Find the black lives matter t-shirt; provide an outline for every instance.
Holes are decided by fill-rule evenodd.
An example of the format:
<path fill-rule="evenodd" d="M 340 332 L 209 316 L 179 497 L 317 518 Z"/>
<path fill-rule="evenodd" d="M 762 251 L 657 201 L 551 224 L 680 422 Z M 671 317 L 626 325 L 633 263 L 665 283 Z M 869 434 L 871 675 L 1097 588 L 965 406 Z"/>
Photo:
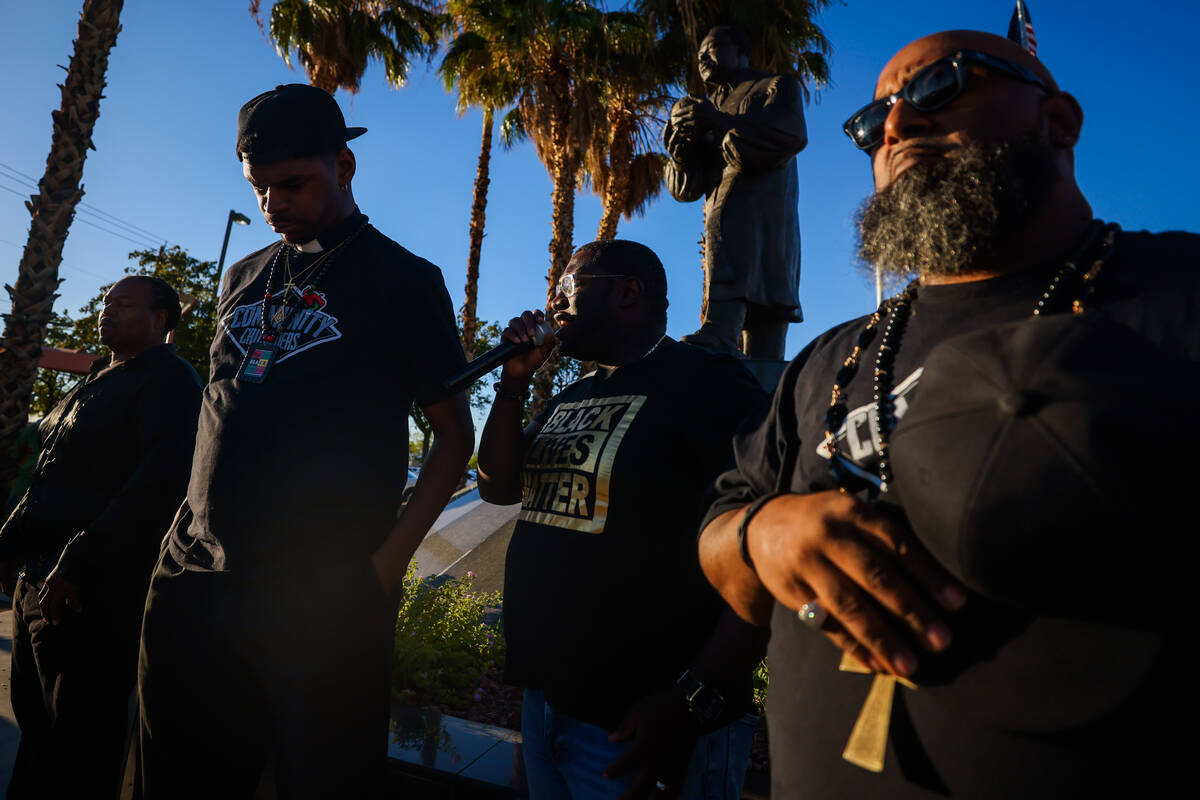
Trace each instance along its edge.
<path fill-rule="evenodd" d="M 710 636 L 723 605 L 699 571 L 695 538 L 706 489 L 729 459 L 731 437 L 740 423 L 765 405 L 765 394 L 745 368 L 733 358 L 712 355 L 691 346 L 666 339 L 650 356 L 611 372 L 581 379 L 556 396 L 540 419 L 544 424 L 527 454 L 523 472 L 523 505 L 507 554 L 505 584 L 506 679 L 520 686 L 543 689 L 550 703 L 563 712 L 608 729 L 617 725 L 634 701 L 673 684 Z M 736 705 L 748 697 L 748 683 L 730 692 L 729 703 Z"/>
<path fill-rule="evenodd" d="M 1173 706 L 1185 700 L 1174 688 L 1190 664 L 1195 622 L 1171 620 L 1171 610 L 1145 615 L 1149 631 L 1109 627 L 1106 618 L 1069 619 L 1038 611 L 1039 598 L 1030 594 L 1020 609 L 989 599 L 984 586 L 950 622 L 955 638 L 945 655 L 933 656 L 914 644 L 921 661 L 917 691 L 896 687 L 883 774 L 871 773 L 844 760 L 841 755 L 873 683 L 873 677 L 839 669 L 841 654 L 824 636 L 805 627 L 790 608 L 776 605 L 769 651 L 771 679 L 767 708 L 772 750 L 772 796 L 814 798 L 1034 798 L 1135 796 L 1115 787 L 1131 777 L 1160 780 L 1167 758 L 1150 755 L 1171 745 L 1164 726 Z M 717 479 L 718 498 L 706 514 L 706 521 L 772 491 L 813 492 L 832 489 L 823 423 L 835 375 L 867 320 L 862 317 L 819 336 L 785 371 L 764 423 L 734 440 L 735 467 Z M 1101 271 L 1087 313 L 1106 315 L 1177 355 L 1200 363 L 1200 237 L 1184 234 L 1119 234 L 1114 255 Z M 988 281 L 921 288 L 895 358 L 893 401 L 899 418 L 918 397 L 923 363 L 932 346 L 955 335 L 1027 317 L 1059 264 L 1053 263 Z M 837 434 L 839 452 L 853 459 L 862 477 L 878 474 L 878 444 L 870 367 L 877 354 L 879 338 L 861 356 L 858 374 L 847 389 L 848 418 Z M 1095 545 L 1113 553 L 1113 597 L 1122 597 L 1120 569 L 1145 569 L 1183 555 L 1185 543 L 1165 532 L 1148 532 L 1149 540 L 1121 531 L 1094 531 Z M 1045 551 L 1025 554 L 1031 560 L 1056 552 L 1049 542 Z M 1171 442 L 1148 442 L 1148 448 L 1171 447 Z M 1192 697 L 1181 708 L 1196 708 Z"/>
<path fill-rule="evenodd" d="M 282 244 L 274 244 L 241 260 L 228 270 L 218 309 L 218 328 L 211 350 L 210 384 L 205 389 L 187 498 L 168 539 L 172 558 L 189 569 L 231 571 L 331 565 L 365 557 L 388 535 L 400 503 L 408 459 L 408 412 L 414 400 L 423 406 L 443 399 L 441 381 L 465 362 L 441 271 L 366 225 L 366 217 L 358 212 L 321 238 L 326 250 L 358 231 L 307 299 L 294 289 L 291 304 L 300 308 L 289 317 L 276 340 L 281 352 L 261 384 L 238 378 L 247 354 L 262 337 L 261 317 L 270 266 Z M 267 314 L 274 314 L 279 304 L 286 262 L 280 253 Z M 291 253 L 291 273 L 298 276 L 321 255 Z"/>

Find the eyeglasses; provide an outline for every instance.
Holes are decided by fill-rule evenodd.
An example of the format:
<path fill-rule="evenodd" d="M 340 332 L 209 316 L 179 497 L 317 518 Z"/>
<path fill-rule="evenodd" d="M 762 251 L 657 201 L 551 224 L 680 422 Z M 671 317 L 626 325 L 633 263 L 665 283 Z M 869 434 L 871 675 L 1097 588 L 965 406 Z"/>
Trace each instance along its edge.
<path fill-rule="evenodd" d="M 619 278 L 632 277 L 627 275 L 605 274 L 591 274 L 569 273 L 562 276 L 557 284 L 556 293 L 560 293 L 569 298 L 574 296 L 582 286 L 578 279 L 611 278 Z"/>
<path fill-rule="evenodd" d="M 942 108 L 957 98 L 964 90 L 966 79 L 965 63 L 978 64 L 1010 78 L 1037 86 L 1046 92 L 1050 91 L 1045 82 L 1026 67 L 973 50 L 962 50 L 922 68 L 899 92 L 868 104 L 851 116 L 843 126 L 845 132 L 858 148 L 867 151 L 874 149 L 883 139 L 886 119 L 892 107 L 902 98 L 917 111 L 928 112 Z"/>

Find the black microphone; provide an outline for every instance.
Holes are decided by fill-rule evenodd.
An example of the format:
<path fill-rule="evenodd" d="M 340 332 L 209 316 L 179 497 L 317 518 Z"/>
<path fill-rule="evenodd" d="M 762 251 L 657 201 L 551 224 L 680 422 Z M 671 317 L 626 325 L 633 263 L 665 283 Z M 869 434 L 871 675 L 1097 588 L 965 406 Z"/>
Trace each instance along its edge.
<path fill-rule="evenodd" d="M 543 344 L 548 336 L 555 335 L 556 329 L 549 320 L 544 320 L 536 326 L 533 339 L 527 342 L 517 343 L 505 340 L 495 347 L 468 363 L 464 368 L 447 378 L 442 386 L 449 395 L 465 389 L 482 377 L 514 356 Z"/>

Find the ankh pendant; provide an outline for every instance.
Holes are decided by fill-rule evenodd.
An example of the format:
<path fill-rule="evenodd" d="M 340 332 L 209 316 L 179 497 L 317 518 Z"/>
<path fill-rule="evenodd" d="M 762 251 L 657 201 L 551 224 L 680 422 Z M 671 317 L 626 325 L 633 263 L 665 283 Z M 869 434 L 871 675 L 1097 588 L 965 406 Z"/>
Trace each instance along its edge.
<path fill-rule="evenodd" d="M 916 685 L 905 679 L 891 675 L 875 673 L 849 653 L 844 653 L 838 671 L 875 675 L 870 689 L 843 751 L 843 758 L 853 764 L 877 773 L 883 769 L 896 682 L 915 690 Z"/>

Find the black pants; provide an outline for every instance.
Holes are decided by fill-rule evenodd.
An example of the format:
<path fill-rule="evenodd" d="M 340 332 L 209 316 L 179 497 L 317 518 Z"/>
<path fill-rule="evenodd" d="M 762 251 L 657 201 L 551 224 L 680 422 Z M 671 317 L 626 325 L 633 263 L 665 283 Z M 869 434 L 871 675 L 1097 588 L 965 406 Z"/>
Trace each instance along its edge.
<path fill-rule="evenodd" d="M 152 579 L 143 627 L 138 684 L 141 713 L 139 748 L 140 796 L 149 800 L 183 800 L 187 798 L 250 798 L 265 768 L 271 766 L 280 800 L 299 798 L 356 798 L 377 796 L 383 785 L 389 717 L 390 675 L 396 604 L 383 594 L 368 557 L 298 573 L 250 577 L 184 571 L 165 553 Z"/>
<path fill-rule="evenodd" d="M 42 615 L 38 602 L 39 584 L 20 579 L 13 597 L 14 621 L 11 694 L 12 704 L 22 734 L 7 795 L 10 799 L 59 797 L 116 798 L 119 792 L 130 725 L 128 703 L 135 684 L 142 601 L 137 591 L 121 591 L 119 584 L 112 588 L 122 596 L 110 594 L 85 596 L 81 613 L 65 608 L 61 624 L 52 626 Z"/>

